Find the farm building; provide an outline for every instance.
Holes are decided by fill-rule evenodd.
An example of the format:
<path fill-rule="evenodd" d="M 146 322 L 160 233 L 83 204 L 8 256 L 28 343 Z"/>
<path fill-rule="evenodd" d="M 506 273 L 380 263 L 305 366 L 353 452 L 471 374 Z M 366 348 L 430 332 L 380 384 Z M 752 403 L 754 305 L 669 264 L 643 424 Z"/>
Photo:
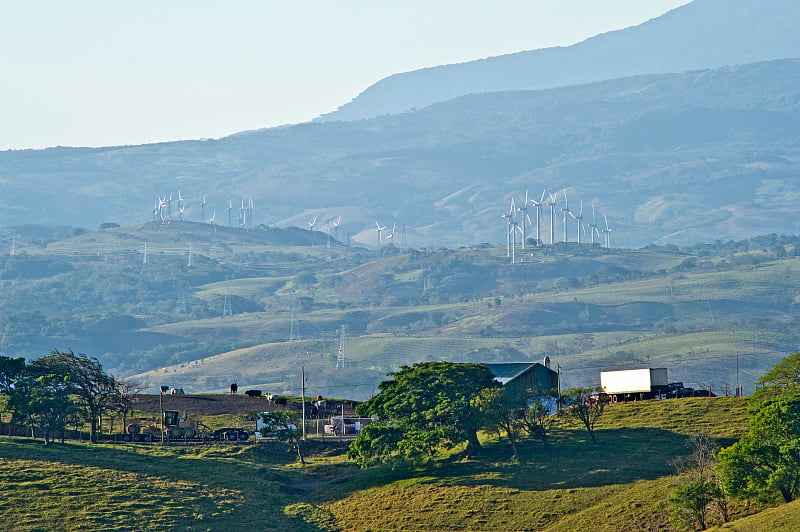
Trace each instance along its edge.
<path fill-rule="evenodd" d="M 558 390 L 558 373 L 549 367 L 549 359 L 544 364 L 533 362 L 501 363 L 487 363 L 483 364 L 495 375 L 495 379 L 503 385 L 506 393 L 510 398 L 522 402 L 529 396 L 530 390 L 535 390 L 542 393 Z"/>

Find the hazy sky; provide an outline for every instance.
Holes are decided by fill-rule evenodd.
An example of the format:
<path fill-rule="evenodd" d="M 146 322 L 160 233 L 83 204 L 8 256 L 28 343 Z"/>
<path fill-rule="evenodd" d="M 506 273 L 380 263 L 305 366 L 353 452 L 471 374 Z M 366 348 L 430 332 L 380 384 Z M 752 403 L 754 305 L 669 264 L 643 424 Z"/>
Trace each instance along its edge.
<path fill-rule="evenodd" d="M 346 103 L 371 84 L 393 73 L 543 47 L 573 44 L 595 34 L 640 23 L 685 3 L 689 0 L 353 0 L 156 1 L 83 0 L 76 2 L 25 0 L 0 0 L 0 149 L 135 144 L 167 140 L 218 137 L 245 130 L 306 121 Z"/>

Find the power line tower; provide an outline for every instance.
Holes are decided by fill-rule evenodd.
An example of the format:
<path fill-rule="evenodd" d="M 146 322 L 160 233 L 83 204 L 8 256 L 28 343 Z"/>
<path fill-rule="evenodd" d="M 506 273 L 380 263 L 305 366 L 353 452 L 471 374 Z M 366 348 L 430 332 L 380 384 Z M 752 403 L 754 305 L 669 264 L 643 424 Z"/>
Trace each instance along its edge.
<path fill-rule="evenodd" d="M 340 331 L 340 339 L 338 352 L 336 366 L 338 368 L 343 368 L 347 366 L 348 361 L 346 356 L 345 343 L 346 336 L 345 329 L 345 325 L 342 325 Z"/>
<path fill-rule="evenodd" d="M 296 301 L 293 299 L 291 309 L 290 332 L 289 341 L 292 342 L 296 340 L 300 340 L 300 336 L 299 325 L 297 318 L 296 311 Z"/>
<path fill-rule="evenodd" d="M 223 316 L 233 316 L 232 308 L 231 299 L 229 292 L 229 287 L 226 282 L 226 289 L 224 297 L 224 301 Z M 230 281 L 230 278 L 227 280 Z"/>

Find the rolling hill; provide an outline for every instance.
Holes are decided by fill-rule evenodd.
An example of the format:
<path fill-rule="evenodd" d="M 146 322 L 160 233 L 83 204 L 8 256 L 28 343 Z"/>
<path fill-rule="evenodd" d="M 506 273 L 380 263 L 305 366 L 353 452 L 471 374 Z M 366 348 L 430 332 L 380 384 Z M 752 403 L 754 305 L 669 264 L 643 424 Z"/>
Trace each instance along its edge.
<path fill-rule="evenodd" d="M 153 387 L 168 385 L 194 392 L 225 391 L 231 382 L 276 393 L 297 394 L 299 366 L 305 366 L 311 395 L 369 397 L 385 374 L 405 364 L 427 360 L 472 361 L 476 362 L 538 360 L 548 356 L 561 367 L 564 385 L 595 384 L 602 369 L 656 366 L 669 368 L 671 379 L 723 393 L 738 383 L 751 391 L 753 382 L 780 358 L 798 349 L 797 302 L 800 298 L 800 239 L 772 236 L 686 247 L 652 246 L 634 251 L 574 243 L 528 248 L 512 266 L 501 247 L 403 251 L 390 245 L 377 252 L 332 243 L 331 248 L 313 241 L 325 236 L 298 229 L 213 229 L 206 224 L 173 222 L 106 229 L 63 238 L 51 237 L 6 258 L 1 266 L 0 347 L 6 355 L 37 357 L 55 348 L 72 349 L 96 356 L 116 375 L 132 378 Z M 339 356 L 344 329 L 344 362 Z"/>
<path fill-rule="evenodd" d="M 558 196 L 556 209 L 563 208 L 565 192 L 576 217 L 583 203 L 584 224 L 590 223 L 593 205 L 597 224 L 607 213 L 615 246 L 636 247 L 654 242 L 684 244 L 773 233 L 793 233 L 800 230 L 794 212 L 800 131 L 798 100 L 799 60 L 787 60 L 687 73 L 636 77 L 543 91 L 523 91 L 467 96 L 410 113 L 361 121 L 305 124 L 237 135 L 225 139 L 97 149 L 68 148 L 0 152 L 0 225 L 20 225 L 33 222 L 97 227 L 103 221 L 126 225 L 151 220 L 156 198 L 181 191 L 186 200 L 185 220 L 200 221 L 202 197 L 208 200 L 206 218 L 216 211 L 218 228 L 228 225 L 227 209 L 242 196 L 255 198 L 255 225 L 302 226 L 317 218 L 317 230 L 331 231 L 331 222 L 342 216 L 339 237 L 377 245 L 376 220 L 417 249 L 504 241 L 503 215 L 513 194 L 520 205 L 526 189 L 538 200 L 543 190 Z M 14 236 L 7 229 L 0 234 L 1 249 L 9 250 Z M 542 212 L 542 238 L 549 243 L 549 216 Z M 558 240 L 564 240 L 560 209 L 553 228 Z M 577 227 L 569 217 L 569 240 L 577 240 Z"/>
<path fill-rule="evenodd" d="M 355 120 L 405 112 L 466 95 L 493 92 L 545 89 L 570 86 L 638 75 L 672 73 L 796 57 L 800 57 L 800 45 L 796 38 L 796 23 L 800 15 L 800 5 L 790 0 L 696 0 L 637 26 L 602 34 L 570 46 L 521 52 L 456 64 L 439 66 L 393 75 L 377 82 L 335 112 L 322 116 L 319 120 Z"/>

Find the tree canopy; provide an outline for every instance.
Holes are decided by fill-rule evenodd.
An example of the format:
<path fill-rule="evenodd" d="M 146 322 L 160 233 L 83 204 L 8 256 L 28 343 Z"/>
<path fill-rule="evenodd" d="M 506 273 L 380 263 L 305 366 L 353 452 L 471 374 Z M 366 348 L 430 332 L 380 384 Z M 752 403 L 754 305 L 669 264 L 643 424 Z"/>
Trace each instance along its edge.
<path fill-rule="evenodd" d="M 457 364 L 446 362 L 427 362 L 401 367 L 399 371 L 388 374 L 394 378 L 379 383 L 380 394 L 357 407 L 358 415 L 378 418 L 374 422 L 365 427 L 351 445 L 347 454 L 362 466 L 378 462 L 417 461 L 431 458 L 441 449 L 447 449 L 466 443 L 465 455 L 481 447 L 476 434 L 482 425 L 480 407 L 476 400 L 483 390 L 500 387 L 494 376 L 485 366 L 477 364 Z"/>
<path fill-rule="evenodd" d="M 795 353 L 785 358 L 779 362 L 769 371 L 761 377 L 757 383 L 757 389 L 754 395 L 755 400 L 763 400 L 774 399 L 778 397 L 787 397 L 800 396 L 800 353 Z"/>
<path fill-rule="evenodd" d="M 778 493 L 789 503 L 800 494 L 800 395 L 793 398 L 766 402 L 761 405 L 751 418 L 749 434 L 735 444 L 720 451 L 719 473 L 727 491 L 733 495 L 746 497 Z"/>

